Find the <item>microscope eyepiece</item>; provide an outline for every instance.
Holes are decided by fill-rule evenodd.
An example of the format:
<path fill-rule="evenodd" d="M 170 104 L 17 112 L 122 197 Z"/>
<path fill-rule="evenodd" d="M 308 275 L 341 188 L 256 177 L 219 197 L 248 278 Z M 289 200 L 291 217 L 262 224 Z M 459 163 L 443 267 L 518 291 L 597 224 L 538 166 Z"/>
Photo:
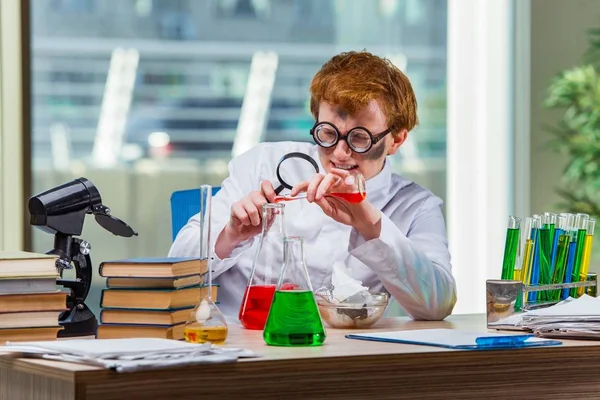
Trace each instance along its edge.
<path fill-rule="evenodd" d="M 29 200 L 30 224 L 50 233 L 58 233 L 77 236 L 81 234 L 86 214 L 94 214 L 97 222 L 104 228 L 115 235 L 127 237 L 138 235 L 126 223 L 110 215 L 110 210 L 102 204 L 102 200 L 99 191 L 93 183 L 85 178 L 79 178 L 43 192 L 34 196 Z"/>

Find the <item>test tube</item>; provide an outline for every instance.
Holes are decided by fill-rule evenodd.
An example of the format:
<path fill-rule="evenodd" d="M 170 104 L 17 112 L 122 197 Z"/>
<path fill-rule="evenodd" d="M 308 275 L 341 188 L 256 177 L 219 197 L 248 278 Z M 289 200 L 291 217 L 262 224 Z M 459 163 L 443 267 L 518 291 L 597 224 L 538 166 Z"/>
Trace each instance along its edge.
<path fill-rule="evenodd" d="M 529 281 L 530 285 L 539 285 L 540 269 L 540 243 L 539 236 L 542 225 L 542 218 L 540 215 L 534 214 L 531 234 L 531 238 L 533 242 L 533 248 L 532 263 L 530 277 Z M 532 303 L 537 301 L 537 292 L 529 292 L 528 297 L 528 302 Z"/>
<path fill-rule="evenodd" d="M 533 217 L 526 217 L 523 222 L 520 232 L 519 251 L 514 273 L 514 280 L 518 280 L 527 285 L 529 284 L 530 275 L 532 258 L 533 241 L 531 238 L 531 233 L 533 221 Z M 524 296 L 518 296 L 515 305 L 515 310 L 520 310 L 523 305 Z"/>
<path fill-rule="evenodd" d="M 568 214 L 567 225 L 567 229 L 569 236 L 569 247 L 567 257 L 567 264 L 565 273 L 563 283 L 572 283 L 572 278 L 573 268 L 575 260 L 577 230 L 575 224 L 575 215 L 571 214 Z M 570 292 L 569 289 L 562 289 L 561 299 L 563 300 L 568 298 Z"/>
<path fill-rule="evenodd" d="M 513 216 L 509 216 L 504 252 L 503 264 L 502 265 L 501 279 L 505 279 L 512 280 L 514 277 L 515 269 L 515 265 L 519 244 L 520 222 L 521 222 L 520 218 Z"/>
<path fill-rule="evenodd" d="M 595 226 L 595 222 L 596 222 L 594 218 L 589 218 L 591 219 L 586 220 L 586 234 L 583 255 L 582 260 L 582 264 L 580 272 L 580 281 L 585 281 L 588 277 L 590 261 L 593 241 Z M 585 287 L 579 287 L 578 290 L 578 295 L 581 296 L 585 291 Z"/>
<path fill-rule="evenodd" d="M 552 279 L 551 272 L 552 235 L 552 231 L 554 230 L 554 225 L 552 222 L 554 214 L 546 213 L 545 214 L 542 220 L 542 225 L 539 231 L 539 246 L 538 244 L 539 253 L 538 257 L 539 263 L 539 284 L 544 285 L 550 284 Z M 547 300 L 548 292 L 544 291 L 537 291 L 537 301 L 543 301 Z"/>
<path fill-rule="evenodd" d="M 532 243 L 531 238 L 530 240 L 532 221 L 534 220 L 530 217 L 526 217 L 522 222 L 520 230 L 519 244 L 517 258 L 514 273 L 513 279 L 523 281 L 521 282 L 526 283 L 525 279 L 528 272 L 529 265 L 528 261 L 529 257 L 525 254 L 527 251 L 528 243 Z"/>
<path fill-rule="evenodd" d="M 557 214 L 548 212 L 544 213 L 545 222 L 544 220 L 544 225 L 548 227 L 550 231 L 550 238 L 551 242 L 553 242 L 557 221 Z"/>
<path fill-rule="evenodd" d="M 551 262 L 551 271 L 552 277 L 554 274 L 554 267 L 556 263 L 556 259 L 558 247 L 559 237 L 564 233 L 564 229 L 566 225 L 567 220 L 567 216 L 565 213 L 561 213 L 557 219 L 557 223 L 553 238 Z"/>
<path fill-rule="evenodd" d="M 582 260 L 584 253 L 585 242 L 587 233 L 587 222 L 589 218 L 589 214 L 577 213 L 575 219 L 575 225 L 577 230 L 576 237 L 576 245 L 575 256 L 571 280 L 572 282 L 576 282 L 580 281 L 580 275 L 582 263 Z M 578 292 L 577 288 L 570 288 L 570 296 L 575 298 L 578 296 Z"/>
<path fill-rule="evenodd" d="M 553 267 L 552 284 L 562 284 L 564 280 L 570 241 L 570 236 L 568 230 L 568 215 L 561 215 L 559 218 L 559 228 L 557 231 L 558 238 L 557 245 L 556 257 L 554 258 Z M 561 295 L 561 291 L 560 289 L 552 291 L 552 301 L 558 301 Z"/>

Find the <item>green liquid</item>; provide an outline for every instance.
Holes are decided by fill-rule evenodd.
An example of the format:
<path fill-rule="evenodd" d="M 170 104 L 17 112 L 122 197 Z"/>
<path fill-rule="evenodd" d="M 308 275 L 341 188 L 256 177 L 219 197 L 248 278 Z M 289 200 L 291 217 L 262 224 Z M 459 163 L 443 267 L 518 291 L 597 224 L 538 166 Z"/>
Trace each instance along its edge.
<path fill-rule="evenodd" d="M 319 346 L 323 344 L 326 336 L 317 306 L 312 291 L 306 291 L 289 290 L 281 291 L 277 290 L 275 293 L 267 321 L 264 329 L 263 336 L 265 341 L 268 345 L 281 346 Z"/>
<path fill-rule="evenodd" d="M 551 269 L 551 251 L 552 245 L 550 229 L 545 227 L 539 230 L 540 250 L 539 258 L 540 266 L 539 284 L 542 285 L 550 284 L 552 282 Z M 545 301 L 549 299 L 552 293 L 547 292 L 537 291 L 537 301 Z"/>
<path fill-rule="evenodd" d="M 505 250 L 504 254 L 502 271 L 501 275 L 501 279 L 513 279 L 514 275 L 514 270 L 517 251 L 519 239 L 519 229 L 512 229 L 508 228 L 507 231 L 505 246 Z"/>
<path fill-rule="evenodd" d="M 567 259 L 570 240 L 570 236 L 568 234 L 564 234 L 559 236 L 557 254 L 554 267 L 554 271 L 552 280 L 552 284 L 560 284 L 564 283 L 564 278 Z M 554 290 L 551 297 L 553 301 L 557 301 L 561 299 L 560 298 L 561 290 Z"/>
<path fill-rule="evenodd" d="M 556 224 L 546 224 L 545 227 L 548 227 L 550 232 L 550 238 L 549 238 L 551 243 L 555 242 L 554 241 L 555 225 Z"/>

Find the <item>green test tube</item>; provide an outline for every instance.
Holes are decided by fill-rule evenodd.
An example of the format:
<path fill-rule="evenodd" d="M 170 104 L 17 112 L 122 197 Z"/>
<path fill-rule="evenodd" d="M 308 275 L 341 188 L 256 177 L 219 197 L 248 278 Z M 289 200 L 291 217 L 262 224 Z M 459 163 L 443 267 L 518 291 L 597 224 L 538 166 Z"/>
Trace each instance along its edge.
<path fill-rule="evenodd" d="M 552 216 L 547 213 L 543 216 L 542 227 L 539 231 L 539 279 L 538 284 L 543 285 L 550 284 L 552 280 L 551 271 L 552 268 L 551 263 L 552 241 L 552 231 L 554 230 L 554 226 L 551 227 Z M 545 291 L 537 291 L 537 301 L 543 301 L 548 300 L 549 294 Z"/>
<path fill-rule="evenodd" d="M 550 232 L 550 239 L 551 243 L 553 242 L 555 229 L 557 222 L 558 218 L 557 214 L 548 212 L 544 212 L 544 226 L 548 228 Z"/>
<path fill-rule="evenodd" d="M 589 218 L 589 214 L 578 213 L 575 217 L 575 226 L 577 230 L 576 237 L 576 243 L 575 258 L 571 278 L 571 282 L 579 282 L 583 256 L 584 255 L 585 241 L 587 233 L 587 222 Z M 578 297 L 578 288 L 570 288 L 570 296 L 574 298 Z"/>
<path fill-rule="evenodd" d="M 557 250 L 557 255 L 555 259 L 555 263 L 553 269 L 553 273 L 552 284 L 560 284 L 564 283 L 568 257 L 570 243 L 571 243 L 573 234 L 572 227 L 573 215 L 565 213 L 559 217 L 559 227 L 563 233 L 559 236 Z M 559 301 L 561 296 L 562 290 L 558 289 L 552 292 L 552 301 Z"/>
<path fill-rule="evenodd" d="M 513 280 L 514 276 L 515 264 L 517 257 L 519 242 L 520 225 L 521 219 L 515 216 L 509 216 L 504 252 L 503 262 L 502 266 L 501 279 Z"/>

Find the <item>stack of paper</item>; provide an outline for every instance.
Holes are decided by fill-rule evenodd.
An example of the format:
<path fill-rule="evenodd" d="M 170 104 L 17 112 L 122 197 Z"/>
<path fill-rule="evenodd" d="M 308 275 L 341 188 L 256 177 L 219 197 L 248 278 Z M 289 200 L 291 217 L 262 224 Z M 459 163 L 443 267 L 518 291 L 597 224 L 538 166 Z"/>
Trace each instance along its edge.
<path fill-rule="evenodd" d="M 122 339 L 75 340 L 8 343 L 0 348 L 0 352 L 9 352 L 55 360 L 82 363 L 100 366 L 121 372 L 145 369 L 195 364 L 233 362 L 242 357 L 257 357 L 255 353 L 247 350 L 207 344 L 195 344 L 173 340 L 152 338 L 128 338 Z"/>
<path fill-rule="evenodd" d="M 570 298 L 560 303 L 550 307 L 526 312 L 522 317 L 521 325 L 530 329 L 538 336 L 554 337 L 592 338 L 600 340 L 600 298 L 584 295 L 577 299 Z"/>

